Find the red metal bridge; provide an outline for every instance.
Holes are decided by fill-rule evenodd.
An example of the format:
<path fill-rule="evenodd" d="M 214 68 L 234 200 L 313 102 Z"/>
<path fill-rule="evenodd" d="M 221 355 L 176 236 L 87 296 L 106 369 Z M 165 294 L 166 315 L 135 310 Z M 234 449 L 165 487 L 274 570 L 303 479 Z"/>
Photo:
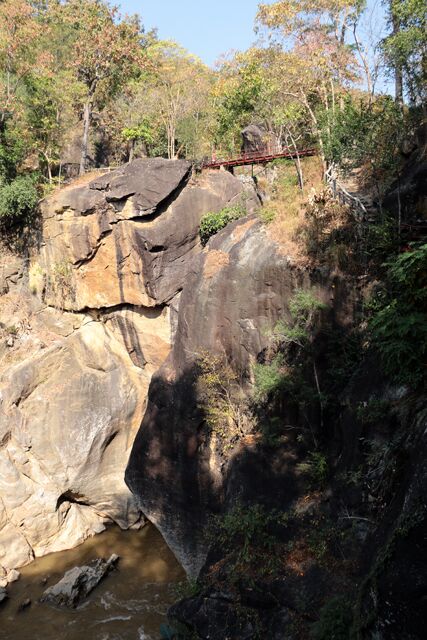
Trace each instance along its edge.
<path fill-rule="evenodd" d="M 275 147 L 265 146 L 267 147 L 248 153 L 243 153 L 239 156 L 234 158 L 217 158 L 215 155 L 210 159 L 205 160 L 202 165 L 202 168 L 211 169 L 218 169 L 222 167 L 230 169 L 239 166 L 259 164 L 265 164 L 279 158 L 287 158 L 294 159 L 298 156 L 305 157 L 317 155 L 317 149 L 313 148 L 302 149 L 297 151 L 289 149 L 289 147 Z"/>

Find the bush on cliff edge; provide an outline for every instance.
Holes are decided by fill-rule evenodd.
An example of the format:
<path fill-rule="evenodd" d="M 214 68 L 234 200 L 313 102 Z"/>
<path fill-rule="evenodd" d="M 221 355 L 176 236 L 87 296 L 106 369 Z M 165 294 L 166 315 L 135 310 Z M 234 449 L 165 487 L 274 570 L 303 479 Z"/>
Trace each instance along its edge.
<path fill-rule="evenodd" d="M 215 213 L 213 212 L 205 214 L 202 218 L 200 224 L 200 236 L 202 245 L 204 246 L 208 243 L 209 238 L 217 233 L 231 222 L 240 218 L 246 214 L 245 208 L 241 205 L 236 205 L 223 208 L 221 211 Z"/>
<path fill-rule="evenodd" d="M 10 226 L 14 226 L 19 223 L 25 223 L 31 218 L 35 211 L 39 199 L 36 186 L 33 179 L 28 176 L 20 176 L 6 184 L 0 184 L 0 225 L 4 230 Z"/>

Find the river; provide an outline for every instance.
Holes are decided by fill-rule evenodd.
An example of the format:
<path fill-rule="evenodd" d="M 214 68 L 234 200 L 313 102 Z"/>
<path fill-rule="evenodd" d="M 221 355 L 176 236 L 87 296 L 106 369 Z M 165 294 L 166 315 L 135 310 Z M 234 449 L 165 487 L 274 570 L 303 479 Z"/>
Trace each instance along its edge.
<path fill-rule="evenodd" d="M 176 598 L 175 593 L 176 585 L 185 579 L 184 572 L 169 549 L 158 531 L 151 525 L 147 525 L 140 531 L 125 532 L 113 527 L 72 550 L 53 554 L 40 558 L 21 570 L 21 579 L 8 587 L 9 600 L 0 606 L 0 640 L 160 640 L 159 627 L 165 620 L 166 609 Z M 108 558 L 113 552 L 120 556 L 118 571 L 112 573 L 94 590 L 85 603 L 75 610 L 53 608 L 38 601 L 43 591 L 49 586 L 56 583 L 68 569 L 84 564 L 98 557 Z M 31 606 L 19 613 L 19 605 L 27 598 L 31 598 Z"/>

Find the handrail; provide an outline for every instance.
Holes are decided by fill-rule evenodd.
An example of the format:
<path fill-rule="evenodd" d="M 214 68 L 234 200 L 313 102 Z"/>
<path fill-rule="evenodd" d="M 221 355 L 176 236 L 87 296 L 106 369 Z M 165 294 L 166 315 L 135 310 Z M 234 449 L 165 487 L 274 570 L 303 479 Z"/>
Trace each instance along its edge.
<path fill-rule="evenodd" d="M 228 167 L 239 166 L 247 164 L 259 164 L 269 162 L 281 158 L 295 158 L 297 155 L 301 157 L 312 156 L 317 154 L 316 148 L 309 148 L 296 151 L 292 150 L 287 147 L 278 146 L 274 147 L 267 146 L 252 152 L 247 152 L 233 158 L 217 158 L 213 156 L 209 159 L 202 162 L 202 168 L 210 168 L 214 169 L 224 167 Z"/>
<path fill-rule="evenodd" d="M 368 212 L 364 204 L 358 197 L 351 194 L 347 190 L 338 180 L 338 173 L 335 165 L 331 163 L 331 165 L 325 174 L 325 181 L 332 188 L 333 197 L 337 199 L 344 204 L 346 204 L 351 207 L 358 217 L 358 222 L 362 223 Z"/>

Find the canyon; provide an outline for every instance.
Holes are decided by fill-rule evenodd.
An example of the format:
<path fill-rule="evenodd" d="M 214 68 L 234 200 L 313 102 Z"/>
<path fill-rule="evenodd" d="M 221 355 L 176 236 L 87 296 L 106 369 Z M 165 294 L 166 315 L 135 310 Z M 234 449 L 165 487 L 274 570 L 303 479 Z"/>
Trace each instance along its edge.
<path fill-rule="evenodd" d="M 327 601 L 353 594 L 358 638 L 369 638 L 373 624 L 378 638 L 413 638 L 420 631 L 426 574 L 421 552 L 425 519 L 425 403 L 422 396 L 385 378 L 373 356 L 365 357 L 352 332 L 363 315 L 370 284 L 361 273 L 347 273 L 324 264 L 302 264 L 277 240 L 259 215 L 261 203 L 254 181 L 246 175 L 236 177 L 226 171 L 194 172 L 190 162 L 146 157 L 112 171 L 91 172 L 41 201 L 41 225 L 19 256 L 4 249 L 0 264 L 0 362 L 0 581 L 5 587 L 19 568 L 44 555 L 74 547 L 111 525 L 138 530 L 147 520 L 155 525 L 192 582 L 198 580 L 197 592 L 182 599 L 170 609 L 171 635 L 177 624 L 204 639 L 303 638 Z M 289 378 L 278 402 L 267 409 L 256 401 L 257 371 L 274 371 L 274 351 L 295 328 L 295 301 L 300 295 L 315 311 L 306 350 L 296 379 Z M 250 514 L 270 547 L 253 576 L 251 561 L 230 546 L 221 524 Z M 204 215 L 235 206 L 242 210 L 242 216 L 211 237 L 203 248 L 198 227 Z M 278 325 L 282 327 L 282 342 L 273 344 Z M 265 575 L 273 554 L 277 564 Z M 307 339 L 299 333 L 299 348 Z"/>

